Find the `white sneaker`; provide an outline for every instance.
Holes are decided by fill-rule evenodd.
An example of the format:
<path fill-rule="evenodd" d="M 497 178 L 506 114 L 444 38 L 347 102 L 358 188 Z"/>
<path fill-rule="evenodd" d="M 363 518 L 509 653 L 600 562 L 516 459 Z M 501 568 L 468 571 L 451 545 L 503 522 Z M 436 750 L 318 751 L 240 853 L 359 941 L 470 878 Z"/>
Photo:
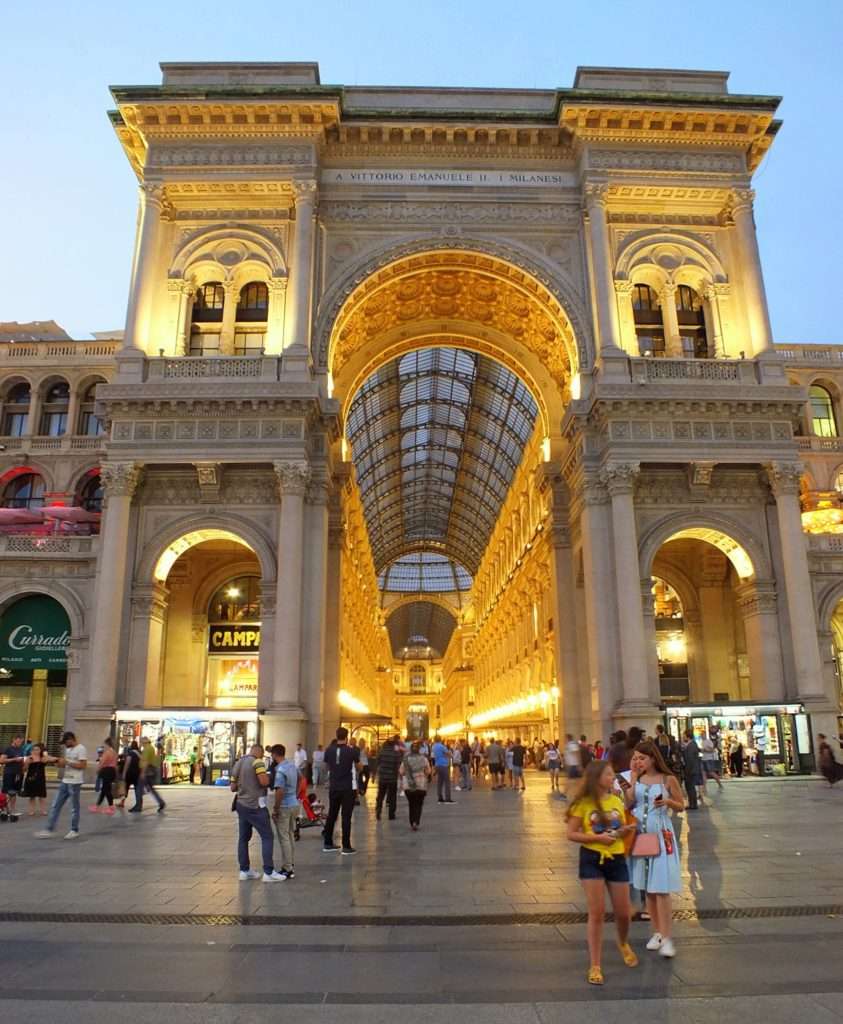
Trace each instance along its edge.
<path fill-rule="evenodd" d="M 667 958 L 673 958 L 676 953 L 675 945 L 671 938 L 664 938 L 659 949 L 660 956 Z"/>
<path fill-rule="evenodd" d="M 243 881 L 248 880 L 256 880 L 261 876 L 261 872 L 253 869 L 245 871 L 239 871 L 239 880 Z"/>
<path fill-rule="evenodd" d="M 646 945 L 645 949 L 652 951 L 659 950 L 662 946 L 664 940 L 660 933 L 654 933 Z"/>
<path fill-rule="evenodd" d="M 287 880 L 287 875 L 277 871 L 273 871 L 272 874 L 268 874 L 264 873 L 261 880 L 265 883 L 273 883 Z"/>
<path fill-rule="evenodd" d="M 53 831 L 47 830 L 43 830 L 34 834 L 35 838 L 40 839 L 47 839 L 55 837 L 56 833 Z"/>
<path fill-rule="evenodd" d="M 66 840 L 70 840 L 78 838 L 79 832 L 71 829 L 63 838 Z"/>

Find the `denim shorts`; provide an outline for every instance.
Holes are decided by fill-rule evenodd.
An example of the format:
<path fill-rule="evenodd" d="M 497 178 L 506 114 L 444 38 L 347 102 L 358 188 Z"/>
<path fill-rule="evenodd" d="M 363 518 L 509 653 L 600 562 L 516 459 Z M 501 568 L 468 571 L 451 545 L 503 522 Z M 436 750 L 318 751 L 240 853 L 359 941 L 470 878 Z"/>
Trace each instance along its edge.
<path fill-rule="evenodd" d="M 608 883 L 629 883 L 629 872 L 626 857 L 622 854 L 618 854 L 611 857 L 604 857 L 601 864 L 601 854 L 596 851 L 580 846 L 579 878 L 585 880 L 603 880 Z"/>

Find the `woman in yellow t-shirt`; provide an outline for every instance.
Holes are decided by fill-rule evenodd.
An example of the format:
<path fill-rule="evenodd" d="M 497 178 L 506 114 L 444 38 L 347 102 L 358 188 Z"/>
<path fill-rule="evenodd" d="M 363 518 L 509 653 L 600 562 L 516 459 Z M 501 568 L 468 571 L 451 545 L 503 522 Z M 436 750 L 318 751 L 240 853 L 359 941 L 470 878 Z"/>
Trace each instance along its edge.
<path fill-rule="evenodd" d="M 588 942 L 591 964 L 587 979 L 590 984 L 602 985 L 604 981 L 601 966 L 602 935 L 605 906 L 605 889 L 609 890 L 618 937 L 618 946 L 625 964 L 630 967 L 638 966 L 638 958 L 627 942 L 630 923 L 629 876 L 623 841 L 624 834 L 636 826 L 625 824 L 625 809 L 623 800 L 613 792 L 615 775 L 610 763 L 593 760 L 587 766 L 577 791 L 573 796 L 567 812 L 567 836 L 570 841 L 580 844 L 579 876 L 586 895 L 588 907 Z"/>

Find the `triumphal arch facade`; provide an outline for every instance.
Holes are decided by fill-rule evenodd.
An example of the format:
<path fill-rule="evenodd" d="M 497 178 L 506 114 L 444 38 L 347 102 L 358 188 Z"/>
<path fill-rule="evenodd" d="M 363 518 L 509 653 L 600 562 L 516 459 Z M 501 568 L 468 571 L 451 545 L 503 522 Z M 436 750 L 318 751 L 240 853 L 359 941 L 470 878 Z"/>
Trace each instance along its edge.
<path fill-rule="evenodd" d="M 114 87 L 113 126 L 139 184 L 138 222 L 125 332 L 111 341 L 5 346 L 3 485 L 20 494 L 24 477 L 70 509 L 96 478 L 104 508 L 92 510 L 86 549 L 72 530 L 40 539 L 15 528 L 2 542 L 4 607 L 22 591 L 49 594 L 68 609 L 67 716 L 86 736 L 121 727 L 209 733 L 322 743 L 341 719 L 370 735 L 379 728 L 555 738 L 567 732 L 598 738 L 635 723 L 651 730 L 669 707 L 720 708 L 751 732 L 763 715 L 788 771 L 812 750 L 811 731 L 833 732 L 840 709 L 836 607 L 843 593 L 837 461 L 838 350 L 777 347 L 771 332 L 753 214 L 753 176 L 777 132 L 777 97 L 730 94 L 724 73 L 580 68 L 572 88 L 535 90 L 323 86 L 313 64 L 164 64 L 161 85 Z M 45 439 L 39 424 L 60 399 L 57 378 L 69 381 L 65 433 Z M 84 401 L 93 402 L 100 433 L 83 445 L 78 424 Z"/>

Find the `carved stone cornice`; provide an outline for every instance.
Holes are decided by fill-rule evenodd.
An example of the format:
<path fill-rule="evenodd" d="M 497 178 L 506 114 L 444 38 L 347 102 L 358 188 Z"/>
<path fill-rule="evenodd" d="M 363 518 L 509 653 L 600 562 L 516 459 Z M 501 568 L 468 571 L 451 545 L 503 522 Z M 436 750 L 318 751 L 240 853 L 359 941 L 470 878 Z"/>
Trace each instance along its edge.
<path fill-rule="evenodd" d="M 599 477 L 600 482 L 612 497 L 624 494 L 630 494 L 634 492 L 636 482 L 640 473 L 640 462 L 614 462 L 609 464 L 600 472 Z"/>
<path fill-rule="evenodd" d="M 310 467 L 306 461 L 274 461 L 273 466 L 276 476 L 279 496 L 282 498 L 286 495 L 303 497 L 306 493 L 310 479 Z"/>
<path fill-rule="evenodd" d="M 100 480 L 104 490 L 106 501 L 113 497 L 127 497 L 131 499 L 135 492 L 142 478 L 143 466 L 137 462 L 104 462 L 100 469 Z"/>
<path fill-rule="evenodd" d="M 786 495 L 799 496 L 801 479 L 805 471 L 801 463 L 793 462 L 773 462 L 764 464 L 771 490 L 776 498 Z"/>

